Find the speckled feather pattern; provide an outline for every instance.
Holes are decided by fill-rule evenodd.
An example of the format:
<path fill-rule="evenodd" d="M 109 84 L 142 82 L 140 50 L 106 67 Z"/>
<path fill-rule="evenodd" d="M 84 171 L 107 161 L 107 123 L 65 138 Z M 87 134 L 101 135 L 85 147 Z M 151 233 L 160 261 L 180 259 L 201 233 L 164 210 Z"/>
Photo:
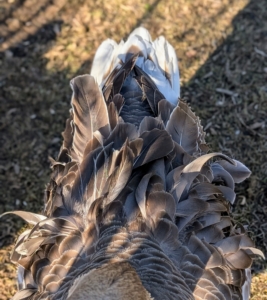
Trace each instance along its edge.
<path fill-rule="evenodd" d="M 161 37 L 153 43 L 146 29 L 140 28 L 131 34 L 127 42 L 118 44 L 109 40 L 100 46 L 93 64 L 92 75 L 78 76 L 70 82 L 73 92 L 71 113 L 63 133 L 64 140 L 57 160 L 52 160 L 53 173 L 47 188 L 43 215 L 18 211 L 14 212 L 34 226 L 19 237 L 11 259 L 18 264 L 19 290 L 13 299 L 208 299 L 247 299 L 249 290 L 247 276 L 253 258 L 262 254 L 253 244 L 242 226 L 237 226 L 231 216 L 231 205 L 235 200 L 234 186 L 249 176 L 250 172 L 243 164 L 220 153 L 210 153 L 205 141 L 205 134 L 198 118 L 186 103 L 179 99 L 179 75 L 176 57 L 173 48 Z M 242 287 L 246 281 L 246 292 L 242 294 Z"/>

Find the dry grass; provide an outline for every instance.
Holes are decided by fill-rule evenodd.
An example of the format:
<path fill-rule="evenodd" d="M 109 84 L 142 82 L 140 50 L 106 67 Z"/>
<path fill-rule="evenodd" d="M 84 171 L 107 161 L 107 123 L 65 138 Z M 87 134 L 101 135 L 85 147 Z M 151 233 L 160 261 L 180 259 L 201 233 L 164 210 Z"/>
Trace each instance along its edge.
<path fill-rule="evenodd" d="M 104 39 L 113 38 L 118 42 L 121 38 L 125 38 L 137 26 L 144 25 L 151 33 L 154 38 L 162 33 L 173 44 L 178 54 L 183 97 L 190 101 L 193 108 L 201 118 L 208 134 L 208 140 L 214 150 L 219 150 L 246 163 L 253 173 L 250 179 L 238 187 L 238 195 L 234 215 L 236 219 L 248 226 L 250 234 L 257 244 L 266 254 L 267 240 L 265 233 L 267 229 L 267 165 L 266 161 L 267 141 L 267 0 L 164 0 L 132 1 L 112 0 L 108 1 L 64 0 L 1 0 L 0 5 L 0 33 L 2 37 L 0 47 L 0 104 L 0 175 L 1 185 L 0 212 L 16 209 L 26 209 L 32 211 L 41 211 L 43 190 L 49 176 L 49 168 L 48 155 L 56 157 L 61 143 L 60 133 L 63 129 L 68 112 L 71 92 L 68 83 L 70 78 L 89 71 L 95 50 Z M 0 222 L 0 293 L 0 299 L 7 300 L 15 291 L 15 267 L 9 263 L 9 252 L 22 222 L 16 219 L 5 218 L 5 222 Z M 266 299 L 266 272 L 253 276 L 252 296 L 254 300 Z M 254 265 L 254 272 L 260 272 L 266 269 L 266 262 L 258 261 Z"/>

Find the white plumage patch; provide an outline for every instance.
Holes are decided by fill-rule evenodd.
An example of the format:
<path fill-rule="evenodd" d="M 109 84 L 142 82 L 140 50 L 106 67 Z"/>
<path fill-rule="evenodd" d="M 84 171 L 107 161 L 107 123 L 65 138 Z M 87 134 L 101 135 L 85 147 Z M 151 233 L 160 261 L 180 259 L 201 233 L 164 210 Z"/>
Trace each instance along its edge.
<path fill-rule="evenodd" d="M 140 53 L 135 65 L 139 66 L 153 81 L 159 90 L 171 104 L 176 105 L 180 96 L 179 70 L 177 58 L 174 49 L 162 35 L 153 42 L 149 33 L 145 28 L 139 27 L 131 33 L 126 42 L 122 41 L 118 44 L 114 41 L 110 39 L 103 42 L 99 47 L 94 58 L 91 73 L 91 75 L 95 77 L 98 84 L 102 87 L 108 75 L 113 69 L 118 68 L 129 59 L 132 54 Z"/>

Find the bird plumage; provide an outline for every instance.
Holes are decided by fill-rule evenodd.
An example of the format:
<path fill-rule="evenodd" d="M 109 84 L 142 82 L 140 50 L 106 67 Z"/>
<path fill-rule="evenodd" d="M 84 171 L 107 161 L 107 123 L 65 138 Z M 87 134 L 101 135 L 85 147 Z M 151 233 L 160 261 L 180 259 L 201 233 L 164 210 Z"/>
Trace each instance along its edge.
<path fill-rule="evenodd" d="M 97 51 L 90 74 L 76 77 L 70 82 L 73 91 L 71 113 L 63 133 L 64 140 L 57 160 L 52 160 L 53 175 L 47 187 L 44 211 L 42 215 L 19 211 L 13 212 L 34 226 L 19 237 L 11 259 L 19 265 L 18 272 L 19 290 L 13 299 L 216 299 L 242 299 L 242 287 L 246 280 L 253 258 L 263 254 L 254 245 L 242 226 L 237 226 L 231 217 L 230 208 L 235 199 L 234 186 L 249 176 L 250 172 L 243 164 L 220 153 L 210 153 L 205 141 L 205 135 L 199 120 L 185 102 L 178 100 L 180 91 L 178 65 L 174 50 L 162 36 L 153 42 L 147 30 L 138 27 L 130 36 L 128 40 L 117 45 L 113 40 L 104 41 Z M 248 299 L 247 286 L 243 296 Z"/>

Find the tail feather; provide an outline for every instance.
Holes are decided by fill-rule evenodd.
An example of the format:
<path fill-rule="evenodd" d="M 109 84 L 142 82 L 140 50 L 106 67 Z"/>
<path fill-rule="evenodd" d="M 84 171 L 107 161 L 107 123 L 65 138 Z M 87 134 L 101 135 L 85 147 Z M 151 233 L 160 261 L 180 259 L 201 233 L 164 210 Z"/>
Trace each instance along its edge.
<path fill-rule="evenodd" d="M 106 79 L 113 69 L 117 59 L 116 55 L 118 48 L 118 46 L 116 42 L 110 39 L 109 39 L 105 41 L 99 46 L 99 47 L 95 55 L 93 62 L 91 71 L 91 75 L 96 79 L 97 83 L 101 86 L 102 82 Z"/>
<path fill-rule="evenodd" d="M 131 33 L 126 42 L 120 41 L 122 42 L 118 45 L 114 41 L 109 39 L 101 44 L 95 56 L 91 72 L 91 75 L 96 77 L 98 83 L 102 88 L 105 84 L 107 90 L 109 85 L 105 81 L 109 72 L 120 69 L 122 65 L 129 61 L 133 55 L 138 55 L 136 65 L 144 71 L 151 79 L 157 87 L 157 88 L 171 104 L 176 105 L 180 96 L 180 92 L 179 73 L 177 57 L 173 48 L 165 39 L 164 37 L 160 37 L 153 42 L 149 33 L 146 29 L 139 27 Z"/>
<path fill-rule="evenodd" d="M 164 71 L 166 77 L 169 79 L 171 86 L 175 93 L 180 94 L 179 73 L 177 57 L 174 49 L 163 36 L 161 36 L 154 41 L 153 45 L 155 49 L 155 54 L 158 60 L 158 64 L 160 68 L 160 69 Z"/>

